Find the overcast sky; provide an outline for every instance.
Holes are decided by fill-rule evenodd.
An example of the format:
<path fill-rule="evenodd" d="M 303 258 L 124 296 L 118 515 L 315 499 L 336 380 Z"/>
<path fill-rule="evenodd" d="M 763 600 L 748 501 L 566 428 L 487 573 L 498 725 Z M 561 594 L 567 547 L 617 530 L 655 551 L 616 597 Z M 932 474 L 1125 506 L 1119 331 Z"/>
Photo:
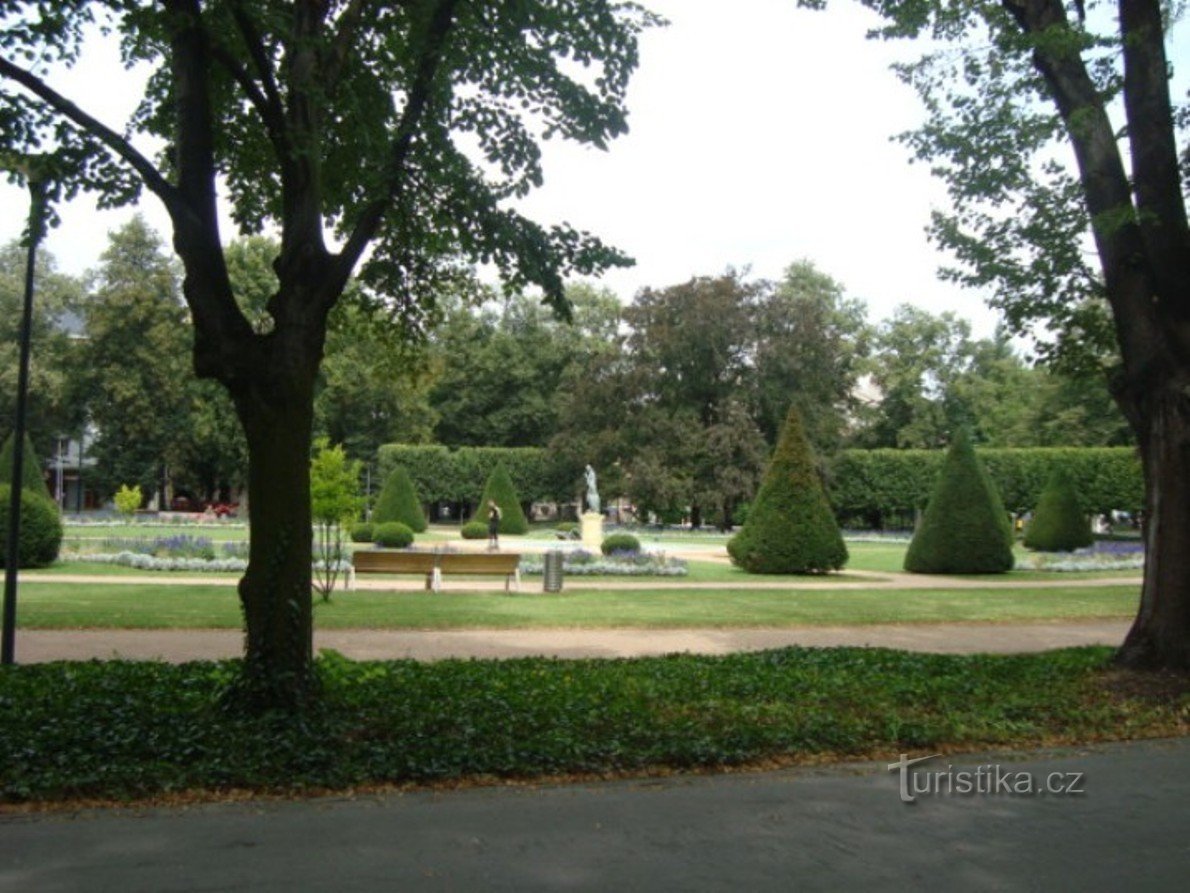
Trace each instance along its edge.
<path fill-rule="evenodd" d="M 529 214 L 545 223 L 563 221 L 594 232 L 636 258 L 636 267 L 608 274 L 603 281 L 626 301 L 642 286 L 665 287 L 698 275 L 715 275 L 732 266 L 775 279 L 790 262 L 806 257 L 843 284 L 849 294 L 867 301 L 873 321 L 887 317 L 898 303 L 911 302 L 937 312 L 947 308 L 973 320 L 978 334 L 990 334 L 995 318 L 977 295 L 937 281 L 936 270 L 945 259 L 928 244 L 924 231 L 932 207 L 944 207 L 945 195 L 923 166 L 909 164 L 907 150 L 889 138 L 921 122 L 918 99 L 887 68 L 893 59 L 914 59 L 919 50 L 908 44 L 866 41 L 863 34 L 877 20 L 856 4 L 837 3 L 828 14 L 798 10 L 793 0 L 646 0 L 646 5 L 671 20 L 670 27 L 646 33 L 629 99 L 631 132 L 604 151 L 547 143 L 545 187 L 523 204 Z M 63 226 L 51 232 L 46 244 L 66 272 L 78 273 L 96 264 L 108 231 L 120 225 L 132 211 L 98 212 L 87 199 L 62 210 Z M 102 120 L 121 128 L 137 97 L 118 83 L 125 77 L 112 49 L 89 57 L 59 87 Z M 1 186 L 0 241 L 19 235 L 26 201 L 23 192 Z M 141 209 L 168 242 L 167 219 L 154 198 L 146 193 Z"/>

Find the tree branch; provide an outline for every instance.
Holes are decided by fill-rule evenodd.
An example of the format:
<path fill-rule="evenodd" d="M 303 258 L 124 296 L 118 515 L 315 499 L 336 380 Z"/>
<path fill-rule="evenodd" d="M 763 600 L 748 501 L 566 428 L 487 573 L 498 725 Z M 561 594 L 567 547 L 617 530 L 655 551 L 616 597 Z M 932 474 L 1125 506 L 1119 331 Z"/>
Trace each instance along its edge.
<path fill-rule="evenodd" d="M 354 43 L 360 26 L 369 10 L 375 6 L 375 0 L 352 0 L 337 21 L 338 28 L 331 45 L 330 55 L 325 68 L 326 77 L 325 81 L 328 92 L 334 92 L 338 85 L 347 56 Z"/>
<path fill-rule="evenodd" d="M 288 158 L 288 144 L 283 111 L 280 107 L 274 107 L 258 85 L 227 49 L 219 45 L 214 45 L 211 49 L 212 55 L 236 81 L 260 116 L 281 164 L 285 165 Z"/>
<path fill-rule="evenodd" d="M 233 16 L 244 40 L 263 88 L 263 93 L 271 113 L 281 120 L 284 116 L 284 107 L 274 75 L 269 57 L 265 50 L 264 41 L 244 7 L 242 0 L 236 0 L 232 8 Z"/>
<path fill-rule="evenodd" d="M 97 139 L 134 169 L 146 187 L 161 199 L 172 216 L 185 211 L 178 190 L 166 180 L 157 168 L 123 137 L 84 111 L 75 104 L 51 88 L 33 74 L 0 56 L 0 74 L 20 84 L 57 112 Z"/>
<path fill-rule="evenodd" d="M 384 196 L 365 207 L 345 245 L 336 258 L 335 277 L 343 283 L 347 281 L 367 246 L 376 235 L 400 186 L 405 164 L 416 132 L 424 116 L 441 63 L 446 39 L 454 23 L 454 15 L 458 0 L 440 0 L 429 24 L 416 74 L 391 147 L 387 186 Z"/>

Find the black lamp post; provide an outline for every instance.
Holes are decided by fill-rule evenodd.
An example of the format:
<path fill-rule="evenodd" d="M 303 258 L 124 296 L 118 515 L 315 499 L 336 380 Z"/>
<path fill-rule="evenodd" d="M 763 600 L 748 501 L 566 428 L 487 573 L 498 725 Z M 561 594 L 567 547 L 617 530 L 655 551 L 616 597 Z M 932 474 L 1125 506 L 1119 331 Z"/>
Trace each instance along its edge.
<path fill-rule="evenodd" d="M 13 461 L 6 550 L 2 632 L 0 639 L 0 664 L 14 664 L 17 575 L 27 402 L 35 266 L 37 246 L 44 234 L 47 180 L 38 157 L 29 157 L 15 167 L 24 174 L 31 196 L 28 231 L 28 249 L 23 309 L 20 332 L 19 369 L 13 439 Z"/>

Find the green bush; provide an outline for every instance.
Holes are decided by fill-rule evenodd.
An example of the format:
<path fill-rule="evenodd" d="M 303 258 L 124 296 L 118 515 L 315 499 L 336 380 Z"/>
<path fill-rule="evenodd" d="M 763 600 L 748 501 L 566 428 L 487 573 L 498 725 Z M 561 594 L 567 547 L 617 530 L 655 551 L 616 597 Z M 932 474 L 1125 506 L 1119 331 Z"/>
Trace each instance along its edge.
<path fill-rule="evenodd" d="M 414 484 L 405 466 L 398 466 L 389 475 L 377 499 L 372 516 L 373 523 L 379 523 L 397 521 L 406 525 L 415 532 L 424 532 L 427 528 L 427 522 Z"/>
<path fill-rule="evenodd" d="M 42 470 L 42 456 L 36 450 L 27 433 L 24 438 L 22 469 L 22 488 L 53 502 L 53 498 L 47 486 Z M 0 483 L 11 486 L 14 455 L 14 437 L 11 433 L 0 450 Z"/>
<path fill-rule="evenodd" d="M 982 467 L 965 433 L 959 432 L 947 453 L 932 495 L 905 557 L 904 570 L 917 573 L 962 574 L 999 573 L 1010 571 L 1014 563 L 1011 525 L 996 488 Z"/>
<path fill-rule="evenodd" d="M 486 539 L 488 536 L 488 527 L 486 523 L 478 521 L 472 521 L 464 524 L 461 529 L 461 534 L 464 539 L 473 540 Z"/>
<path fill-rule="evenodd" d="M 555 525 L 556 530 L 562 533 L 570 534 L 577 530 L 579 526 L 576 522 L 570 522 L 560 522 Z"/>
<path fill-rule="evenodd" d="M 601 545 L 601 551 L 605 556 L 617 552 L 623 553 L 627 552 L 638 553 L 641 549 L 639 538 L 627 533 L 614 533 L 606 536 Z"/>
<path fill-rule="evenodd" d="M 1091 545 L 1093 538 L 1089 518 L 1081 507 L 1072 482 L 1065 473 L 1058 471 L 1052 475 L 1037 504 L 1032 521 L 1027 525 L 1023 544 L 1030 549 L 1049 552 L 1066 552 Z"/>
<path fill-rule="evenodd" d="M 727 544 L 733 562 L 750 573 L 820 573 L 840 569 L 847 563 L 848 553 L 816 469 L 799 412 L 791 408 L 758 493 L 752 502 L 746 524 Z"/>
<path fill-rule="evenodd" d="M 406 548 L 414 542 L 414 533 L 408 525 L 395 521 L 375 524 L 373 528 L 373 541 L 376 545 L 388 548 Z"/>
<path fill-rule="evenodd" d="M 373 543 L 374 524 L 367 522 L 361 522 L 353 525 L 350 529 L 350 537 L 352 541 L 356 543 Z"/>
<path fill-rule="evenodd" d="M 52 501 L 29 489 L 23 489 L 21 494 L 18 548 L 18 567 L 24 568 L 43 567 L 50 565 L 57 559 L 63 535 L 63 528 L 57 507 Z M 11 486 L 3 483 L 0 487 L 0 566 L 4 566 L 7 559 L 2 545 L 7 542 Z"/>
<path fill-rule="evenodd" d="M 524 534 L 528 532 L 529 526 L 520 504 L 517 492 L 507 471 L 503 465 L 498 465 L 487 481 L 475 512 L 470 521 L 483 523 L 486 532 L 489 501 L 495 501 L 500 510 L 499 533 L 504 534 Z"/>

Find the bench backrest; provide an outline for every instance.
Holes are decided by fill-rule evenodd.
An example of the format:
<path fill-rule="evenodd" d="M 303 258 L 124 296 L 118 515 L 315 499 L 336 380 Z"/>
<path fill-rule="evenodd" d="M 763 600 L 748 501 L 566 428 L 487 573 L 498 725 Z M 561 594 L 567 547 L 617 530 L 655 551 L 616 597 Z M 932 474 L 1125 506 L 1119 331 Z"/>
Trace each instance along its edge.
<path fill-rule="evenodd" d="M 419 552 L 405 552 L 370 550 L 361 550 L 353 553 L 352 562 L 355 572 L 392 573 L 430 573 L 434 568 L 438 557 L 435 553 Z"/>
<path fill-rule="evenodd" d="M 521 555 L 512 553 L 441 553 L 439 566 L 444 574 L 455 573 L 490 573 L 511 574 L 517 570 Z"/>

